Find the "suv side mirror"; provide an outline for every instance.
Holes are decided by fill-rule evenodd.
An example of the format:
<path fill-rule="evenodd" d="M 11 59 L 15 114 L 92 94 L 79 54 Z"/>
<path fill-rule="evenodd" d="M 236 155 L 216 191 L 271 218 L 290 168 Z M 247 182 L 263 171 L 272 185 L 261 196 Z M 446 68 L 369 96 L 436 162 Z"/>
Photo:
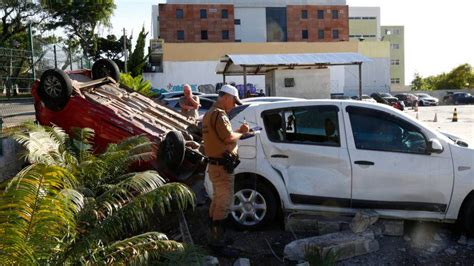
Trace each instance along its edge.
<path fill-rule="evenodd" d="M 441 143 L 438 139 L 430 139 L 428 142 L 427 152 L 428 151 L 430 153 L 442 153 L 444 149 Z"/>

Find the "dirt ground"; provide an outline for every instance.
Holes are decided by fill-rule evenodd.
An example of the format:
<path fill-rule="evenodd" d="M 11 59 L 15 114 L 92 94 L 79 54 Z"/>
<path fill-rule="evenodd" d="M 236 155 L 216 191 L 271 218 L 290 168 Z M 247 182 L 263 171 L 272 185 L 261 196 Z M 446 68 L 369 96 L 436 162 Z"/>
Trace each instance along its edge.
<path fill-rule="evenodd" d="M 419 265 L 474 265 L 474 239 L 463 238 L 458 244 L 462 234 L 456 230 L 456 225 L 451 225 L 423 222 L 405 221 L 405 236 L 401 237 L 385 236 L 376 237 L 381 248 L 376 252 L 337 262 L 338 265 L 398 265 L 402 264 Z M 281 219 L 259 231 L 238 231 L 229 227 L 227 233 L 234 241 L 233 247 L 240 251 L 240 257 L 249 258 L 252 265 L 295 265 L 295 263 L 283 260 L 283 250 L 285 245 L 296 239 L 315 236 L 311 234 L 303 233 L 293 234 L 284 230 L 283 223 Z M 219 257 L 206 248 L 207 242 L 206 236 L 208 223 L 207 216 L 207 205 L 203 205 L 194 210 L 186 213 L 189 228 L 195 244 L 201 246 L 212 255 Z M 236 258 L 219 258 L 220 265 L 232 265 Z"/>

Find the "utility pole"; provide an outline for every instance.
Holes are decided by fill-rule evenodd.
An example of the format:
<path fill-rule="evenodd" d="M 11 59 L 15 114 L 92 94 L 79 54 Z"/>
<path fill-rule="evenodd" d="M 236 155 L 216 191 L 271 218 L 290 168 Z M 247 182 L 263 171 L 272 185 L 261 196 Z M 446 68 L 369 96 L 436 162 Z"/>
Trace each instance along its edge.
<path fill-rule="evenodd" d="M 53 49 L 54 53 L 54 63 L 56 69 L 57 67 L 57 56 L 56 45 L 53 45 L 54 51 Z"/>
<path fill-rule="evenodd" d="M 129 72 L 127 70 L 128 52 L 127 47 L 127 42 L 126 31 L 124 27 L 123 30 L 123 46 L 124 62 L 124 69 L 125 73 Z"/>
<path fill-rule="evenodd" d="M 28 25 L 29 42 L 30 46 L 31 57 L 32 75 L 33 80 L 37 79 L 36 78 L 35 68 L 34 63 L 34 56 L 33 39 L 32 33 L 31 20 Z"/>

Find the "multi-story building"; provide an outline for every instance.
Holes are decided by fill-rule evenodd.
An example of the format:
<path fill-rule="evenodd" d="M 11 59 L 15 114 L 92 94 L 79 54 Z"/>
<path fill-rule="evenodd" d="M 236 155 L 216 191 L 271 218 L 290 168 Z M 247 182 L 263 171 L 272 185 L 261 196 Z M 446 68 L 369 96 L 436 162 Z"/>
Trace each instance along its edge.
<path fill-rule="evenodd" d="M 222 82 L 222 76 L 216 74 L 216 67 L 222 57 L 229 54 L 278 54 L 355 52 L 370 57 L 371 61 L 363 64 L 362 69 L 363 74 L 362 81 L 365 92 L 388 91 L 390 78 L 389 43 L 368 43 L 349 42 L 349 8 L 344 0 L 167 0 L 166 4 L 153 5 L 152 17 L 153 25 L 153 38 L 150 43 L 150 67 L 143 77 L 152 81 L 153 87 L 168 88 L 187 83 L 197 86 Z M 359 81 L 357 66 L 333 66 L 329 70 L 319 69 L 301 71 L 300 75 L 315 75 L 321 72 L 328 73 L 331 93 L 357 95 Z M 265 89 L 265 76 L 249 76 L 247 81 L 254 84 L 259 89 Z M 227 77 L 226 81 L 242 84 L 242 77 Z"/>
<path fill-rule="evenodd" d="M 166 4 L 159 4 L 158 16 L 153 18 L 153 23 L 158 30 L 155 37 L 163 39 L 166 43 L 174 42 L 291 42 L 298 41 L 321 42 L 349 41 L 348 8 L 344 0 L 262 0 L 258 1 L 240 0 L 221 0 L 217 1 L 209 0 L 168 0 Z"/>
<path fill-rule="evenodd" d="M 390 42 L 391 82 L 391 91 L 405 91 L 405 63 L 404 26 L 381 26 L 382 34 L 382 40 Z"/>
<path fill-rule="evenodd" d="M 349 39 L 352 41 L 364 40 L 371 41 L 379 41 L 381 38 L 380 13 L 380 7 L 349 7 Z"/>

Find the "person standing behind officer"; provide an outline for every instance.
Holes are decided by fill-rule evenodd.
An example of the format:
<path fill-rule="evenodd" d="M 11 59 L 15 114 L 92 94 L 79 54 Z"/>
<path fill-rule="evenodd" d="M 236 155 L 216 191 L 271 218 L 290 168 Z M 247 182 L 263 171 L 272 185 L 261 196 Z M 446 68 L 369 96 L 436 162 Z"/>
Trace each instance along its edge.
<path fill-rule="evenodd" d="M 236 165 L 238 160 L 237 153 L 237 142 L 241 137 L 249 132 L 249 127 L 246 123 L 242 124 L 238 130 L 233 131 L 227 113 L 237 105 L 242 105 L 239 98 L 238 90 L 233 86 L 229 85 L 225 85 L 220 89 L 218 99 L 211 109 L 203 116 L 203 132 L 204 150 L 205 154 L 208 158 L 208 172 L 213 188 L 213 195 L 211 204 L 209 210 L 209 215 L 211 222 L 209 237 L 210 246 L 215 248 L 225 253 L 225 239 L 224 220 L 227 218 L 232 201 L 234 192 L 234 182 L 233 169 Z"/>
<path fill-rule="evenodd" d="M 198 96 L 194 95 L 192 95 L 192 91 L 190 85 L 186 84 L 183 86 L 183 90 L 184 96 L 180 97 L 179 104 L 181 108 L 181 113 L 185 116 L 189 118 L 191 117 L 197 120 L 199 116 L 198 111 L 198 110 L 200 106 L 200 101 Z"/>

